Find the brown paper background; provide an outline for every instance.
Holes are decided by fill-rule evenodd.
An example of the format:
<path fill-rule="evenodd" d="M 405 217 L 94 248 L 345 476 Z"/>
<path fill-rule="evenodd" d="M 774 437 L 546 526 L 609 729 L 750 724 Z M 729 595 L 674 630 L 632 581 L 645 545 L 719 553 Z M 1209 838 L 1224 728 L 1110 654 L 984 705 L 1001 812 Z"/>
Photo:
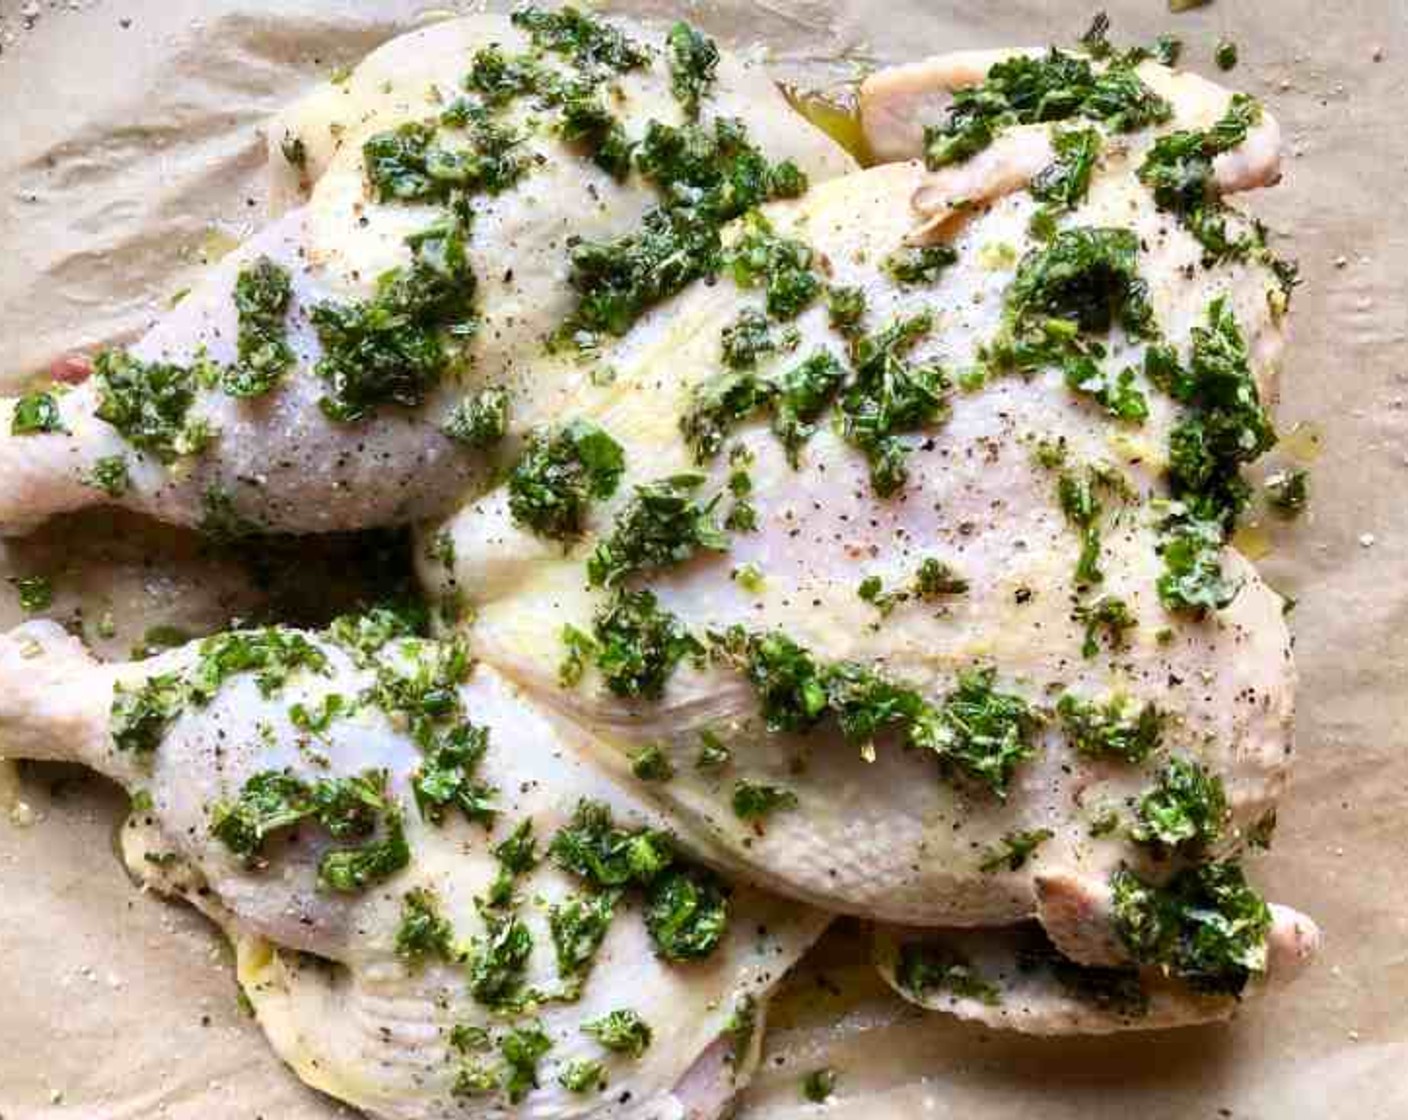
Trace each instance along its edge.
<path fill-rule="evenodd" d="M 1222 0 L 1195 13 L 1170 17 L 1162 0 L 1107 0 L 1119 37 L 1142 40 L 1169 29 L 1186 38 L 1185 64 L 1207 71 L 1218 35 L 1238 41 L 1243 61 L 1232 79 L 1270 104 L 1286 130 L 1286 183 L 1255 204 L 1302 266 L 1280 414 L 1283 429 L 1312 420 L 1323 438 L 1311 513 L 1291 530 L 1275 525 L 1263 568 L 1276 588 L 1300 600 L 1293 617 L 1301 675 L 1297 775 L 1274 850 L 1254 871 L 1271 896 L 1311 912 L 1325 929 L 1325 953 L 1311 973 L 1226 1026 L 1139 1037 L 1054 1042 L 1015 1038 L 920 1015 L 881 995 L 837 936 L 818 971 L 798 978 L 778 1006 L 768 1059 L 741 1112 L 749 1120 L 820 1112 L 800 1102 L 799 1075 L 825 1063 L 841 1073 L 829 1117 L 1251 1118 L 1408 1118 L 1408 733 L 1408 551 L 1408 127 L 1408 5 L 1401 0 Z M 434 8 L 411 2 L 116 0 L 44 3 L 28 30 L 18 0 L 0 0 L 0 385 L 16 385 L 60 350 L 138 332 L 223 238 L 247 235 L 262 212 L 260 121 L 279 104 Z M 112 851 L 122 796 L 67 769 L 26 768 L 17 795 L 37 819 L 23 827 L 0 817 L 0 1117 L 324 1119 L 347 1111 L 306 1090 L 281 1068 L 236 1006 L 227 951 L 194 914 L 132 889 Z M 692 18 L 731 43 L 769 42 L 784 73 L 834 78 L 855 62 L 900 60 L 943 49 L 1072 39 L 1091 14 L 1082 2 L 733 0 L 687 7 Z M 201 580 L 163 584 L 161 559 L 104 588 L 125 634 L 140 633 L 143 605 L 202 618 Z M 0 546 L 0 575 L 24 568 L 22 550 Z M 0 626 L 17 620 L 13 595 L 0 586 Z M 676 14 L 680 6 L 633 3 L 625 11 Z"/>

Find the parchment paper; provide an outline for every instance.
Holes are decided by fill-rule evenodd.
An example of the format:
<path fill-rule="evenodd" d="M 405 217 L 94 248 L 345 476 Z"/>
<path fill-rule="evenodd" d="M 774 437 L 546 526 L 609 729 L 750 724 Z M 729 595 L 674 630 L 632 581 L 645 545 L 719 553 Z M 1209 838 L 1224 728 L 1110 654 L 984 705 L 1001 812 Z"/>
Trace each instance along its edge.
<path fill-rule="evenodd" d="M 1186 38 L 1188 63 L 1210 73 L 1212 44 L 1225 33 L 1242 48 L 1233 83 L 1264 98 L 1285 126 L 1287 183 L 1255 204 L 1303 266 L 1280 414 L 1283 431 L 1304 420 L 1321 436 L 1311 513 L 1295 527 L 1268 526 L 1263 570 L 1299 603 L 1293 615 L 1301 674 L 1297 778 L 1273 852 L 1253 872 L 1269 895 L 1314 914 L 1327 935 L 1323 958 L 1307 976 L 1227 1026 L 1132 1038 L 1043 1042 L 977 1030 L 905 1009 L 877 989 L 844 926 L 779 1001 L 764 1066 L 740 1113 L 749 1120 L 809 1114 L 798 1087 L 805 1070 L 831 1064 L 840 1078 L 830 1117 L 1253 1118 L 1408 1117 L 1408 732 L 1408 502 L 1408 133 L 1402 118 L 1408 91 L 1408 5 L 1400 0 L 1223 0 L 1192 14 L 1169 16 L 1163 0 L 1106 0 L 1120 37 L 1143 40 L 1170 29 Z M 262 206 L 260 121 L 279 103 L 428 13 L 408 0 L 358 4 L 321 0 L 102 0 L 51 4 L 0 0 L 0 385 L 17 385 L 62 350 L 138 332 L 211 254 L 256 226 Z M 213 931 L 186 909 L 135 893 L 111 850 L 123 797 L 73 770 L 29 767 L 6 796 L 0 819 L 0 1116 L 323 1119 L 346 1111 L 297 1085 L 238 1009 L 227 955 Z M 729 2 L 688 8 L 690 17 L 731 43 L 769 42 L 782 72 L 825 82 L 858 63 L 900 60 L 943 49 L 1073 39 L 1091 15 L 1085 2 Z M 144 603 L 194 627 L 211 624 L 202 587 L 223 577 L 183 543 L 141 537 L 144 558 L 77 606 L 114 612 L 117 649 L 141 636 Z M 0 576 L 22 570 L 27 554 L 12 547 L 0 554 Z M 0 626 L 19 618 L 13 594 L 0 585 Z M 625 4 L 638 14 L 678 14 L 678 6 Z M 88 531 L 70 524 L 54 530 L 59 547 Z"/>

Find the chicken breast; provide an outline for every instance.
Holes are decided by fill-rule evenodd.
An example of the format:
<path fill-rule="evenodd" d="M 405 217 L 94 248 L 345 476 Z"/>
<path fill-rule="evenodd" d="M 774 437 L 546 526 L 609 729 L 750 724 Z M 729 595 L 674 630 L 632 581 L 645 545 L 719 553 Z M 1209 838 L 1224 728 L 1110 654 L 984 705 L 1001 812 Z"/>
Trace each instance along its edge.
<path fill-rule="evenodd" d="M 730 890 L 675 855 L 656 815 L 580 761 L 500 676 L 428 641 L 386 638 L 368 620 L 333 639 L 289 630 L 233 632 L 140 662 L 102 666 L 52 623 L 32 622 L 0 638 L 0 740 L 7 757 L 77 760 L 119 781 L 135 796 L 123 848 L 134 873 L 156 888 L 185 898 L 211 916 L 235 943 L 241 983 L 275 1049 L 307 1082 L 376 1116 L 716 1116 L 750 1073 L 765 995 L 825 926 L 826 916 L 743 889 Z"/>
<path fill-rule="evenodd" d="M 688 40 L 697 59 L 694 103 L 674 93 L 674 56 L 661 33 L 631 24 L 539 13 L 548 25 L 494 14 L 443 22 L 387 44 L 344 81 L 318 90 L 275 128 L 280 162 L 310 187 L 308 199 L 225 259 L 122 359 L 109 358 L 86 384 L 47 393 L 43 424 L 26 426 L 23 399 L 0 402 L 0 533 L 22 532 L 55 513 L 112 501 L 177 524 L 314 533 L 399 523 L 445 512 L 484 468 L 474 435 L 454 423 L 456 406 L 492 387 L 503 426 L 532 413 L 541 382 L 534 365 L 544 340 L 568 318 L 579 298 L 569 282 L 573 246 L 638 235 L 648 211 L 673 199 L 674 181 L 631 160 L 653 127 L 658 149 L 680 141 L 727 145 L 758 176 L 759 197 L 769 196 L 766 168 L 790 168 L 792 189 L 844 173 L 854 165 L 843 151 L 794 115 L 760 69 L 718 52 L 703 36 Z"/>

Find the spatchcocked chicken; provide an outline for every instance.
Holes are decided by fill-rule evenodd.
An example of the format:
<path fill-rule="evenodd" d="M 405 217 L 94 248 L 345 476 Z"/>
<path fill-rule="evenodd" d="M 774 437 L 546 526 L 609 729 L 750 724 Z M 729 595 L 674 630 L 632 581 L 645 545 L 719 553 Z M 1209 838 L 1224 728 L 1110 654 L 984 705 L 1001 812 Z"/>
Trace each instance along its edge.
<path fill-rule="evenodd" d="M 126 855 L 146 880 L 203 908 L 238 945 L 241 980 L 272 1043 L 304 1079 L 379 1116 L 718 1116 L 754 1062 L 767 994 L 837 912 L 874 922 L 874 966 L 905 1000 L 991 1025 L 1049 1035 L 1163 1027 L 1227 1017 L 1270 979 L 1291 977 L 1318 944 L 1311 919 L 1259 897 L 1238 861 L 1269 841 L 1290 761 L 1295 676 L 1282 602 L 1229 543 L 1252 492 L 1239 473 L 1277 441 L 1270 410 L 1294 274 L 1227 195 L 1277 180 L 1277 125 L 1259 104 L 1092 33 L 1079 50 L 952 55 L 871 75 L 860 88 L 860 123 L 877 165 L 866 169 L 790 110 L 766 78 L 682 23 L 661 34 L 565 9 L 448 22 L 390 44 L 277 119 L 270 132 L 276 220 L 131 349 L 98 355 L 90 380 L 0 405 L 0 530 L 15 534 L 58 512 L 102 500 L 223 532 L 332 530 L 416 521 L 424 615 L 378 610 L 319 631 L 236 629 L 141 662 L 100 665 L 52 623 L 32 622 L 0 640 L 0 743 L 8 756 L 80 760 L 134 793 Z"/>

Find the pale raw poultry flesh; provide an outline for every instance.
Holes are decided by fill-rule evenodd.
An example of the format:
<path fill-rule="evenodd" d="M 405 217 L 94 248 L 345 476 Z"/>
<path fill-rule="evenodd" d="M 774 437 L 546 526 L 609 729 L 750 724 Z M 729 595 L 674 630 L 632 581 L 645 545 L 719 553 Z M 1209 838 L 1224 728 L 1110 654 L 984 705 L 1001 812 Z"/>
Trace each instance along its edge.
<path fill-rule="evenodd" d="M 1087 185 L 1045 212 L 1032 188 L 1062 157 L 1070 123 L 1005 124 L 972 158 L 929 170 L 919 160 L 953 95 L 1020 51 L 950 56 L 875 74 L 860 87 L 860 119 L 879 166 L 856 172 L 848 155 L 790 113 L 763 73 L 723 54 L 704 118 L 739 116 L 768 160 L 794 159 L 812 186 L 724 230 L 725 268 L 584 347 L 542 345 L 573 309 L 566 242 L 627 234 L 658 197 L 636 174 L 621 183 L 544 129 L 530 143 L 546 156 L 516 187 L 477 200 L 470 244 L 481 321 L 469 361 L 414 408 L 385 407 L 351 426 L 324 416 L 319 337 L 304 312 L 318 300 L 368 298 L 376 277 L 411 260 L 405 239 L 435 222 L 442 206 L 371 198 L 362 141 L 442 108 L 475 47 L 526 48 L 525 34 L 499 17 L 473 17 L 399 39 L 281 115 L 270 130 L 276 223 L 224 263 L 132 350 L 140 359 L 236 361 L 235 278 L 263 255 L 292 275 L 289 341 L 298 359 L 271 397 L 244 402 L 202 387 L 193 410 L 219 429 L 214 445 L 172 465 L 130 455 L 131 487 L 118 503 L 187 526 L 221 516 L 263 528 L 307 532 L 419 521 L 421 583 L 479 662 L 456 698 L 491 737 L 483 768 L 511 822 L 530 818 L 544 843 L 589 798 L 634 827 L 653 826 L 734 883 L 730 932 L 708 962 L 677 966 L 655 956 L 633 895 L 623 899 L 578 1003 L 544 1002 L 538 1015 L 555 1046 L 523 1103 L 451 1095 L 468 1057 L 449 1044 L 454 1024 L 506 1025 L 473 1003 L 462 963 L 410 966 L 394 952 L 405 896 L 423 886 L 469 928 L 497 870 L 480 826 L 404 813 L 414 869 L 359 896 L 330 895 L 316 884 L 326 837 L 275 838 L 273 867 L 252 867 L 215 843 L 210 813 L 258 772 L 288 766 L 304 783 L 385 767 L 390 797 L 407 805 L 420 753 L 403 723 L 365 705 L 313 736 L 290 722 L 289 704 L 366 693 L 375 675 L 325 636 L 307 634 L 330 667 L 298 674 L 272 699 L 247 672 L 175 718 L 152 756 L 114 750 L 109 727 L 113 688 L 196 664 L 193 646 L 136 664 L 101 666 L 53 627 L 31 623 L 0 643 L 0 743 L 8 756 L 77 760 L 152 798 L 125 831 L 128 860 L 143 879 L 196 903 L 236 942 L 244 987 L 273 1045 L 305 1080 L 376 1115 L 718 1116 L 756 1059 L 756 1037 L 740 1053 L 730 1017 L 765 996 L 836 912 L 875 922 L 874 966 L 907 1000 L 989 1025 L 1045 1035 L 1159 1028 L 1225 1018 L 1268 981 L 1291 977 L 1315 951 L 1319 933 L 1305 915 L 1274 905 L 1233 989 L 1204 987 L 1135 951 L 1117 890 L 1123 876 L 1154 884 L 1261 843 L 1289 774 L 1295 677 L 1282 600 L 1219 535 L 1210 546 L 1221 598 L 1176 610 L 1161 587 L 1184 508 L 1170 484 L 1170 448 L 1191 405 L 1151 370 L 1150 348 L 1169 345 L 1178 369 L 1198 368 L 1205 347 L 1244 365 L 1243 403 L 1271 404 L 1282 343 L 1288 286 L 1245 216 L 1219 208 L 1230 234 L 1256 247 L 1206 264 L 1207 244 L 1156 199 L 1138 173 L 1159 134 L 1212 129 L 1236 106 L 1223 88 L 1146 60 L 1134 72 L 1172 111 L 1152 129 L 1100 129 Z M 126 452 L 119 433 L 95 417 L 92 382 L 57 397 L 65 433 L 10 436 L 15 401 L 0 409 L 0 531 L 20 533 L 53 514 L 106 500 L 88 480 L 100 458 Z M 1099 376 L 1076 385 L 1055 359 L 1010 368 L 1024 308 L 1014 295 L 1059 248 L 1125 231 L 1140 284 L 1105 276 L 1103 325 L 1080 329 Z M 599 431 L 620 447 L 621 467 L 565 532 L 545 534 L 526 517 L 516 469 L 560 431 Z M 555 1080 L 573 1059 L 599 1057 L 579 1025 L 629 1002 L 655 1030 L 641 1061 L 610 1057 L 608 1091 L 582 1099 Z M 1276 122 L 1263 112 L 1208 161 L 1210 198 L 1270 184 L 1279 176 Z M 1221 786 L 1208 828 L 1161 844 L 1149 816 L 1176 763 Z M 439 430 L 459 401 L 490 385 L 511 390 L 507 437 L 490 450 L 461 448 Z M 546 857 L 518 885 L 536 942 L 525 984 L 553 980 L 546 908 L 577 885 Z M 868 358 L 885 394 L 930 376 L 920 415 L 867 444 L 857 368 Z M 649 120 L 682 121 L 664 66 L 622 74 L 613 108 L 636 136 Z M 623 604 L 667 627 L 673 648 L 632 681 L 608 659 Z M 624 562 L 651 500 L 673 503 L 703 535 Z M 1078 747 L 1075 708 L 1135 735 L 1132 712 L 1155 712 L 1136 757 Z M 1007 762 L 982 770 L 962 704 L 1004 706 Z M 811 358 L 836 378 L 821 401 L 783 423 L 780 404 L 794 371 Z M 809 680 L 770 677 L 762 642 L 782 635 Z M 773 269 L 812 284 L 792 308 L 774 307 Z M 916 987 L 896 963 L 916 946 L 939 978 Z M 1121 318 L 1132 285 L 1147 300 L 1153 331 Z M 503 118 L 526 128 L 534 109 L 514 100 Z M 1073 514 L 1069 486 L 1096 504 Z M 386 663 L 406 667 L 414 640 Z"/>

